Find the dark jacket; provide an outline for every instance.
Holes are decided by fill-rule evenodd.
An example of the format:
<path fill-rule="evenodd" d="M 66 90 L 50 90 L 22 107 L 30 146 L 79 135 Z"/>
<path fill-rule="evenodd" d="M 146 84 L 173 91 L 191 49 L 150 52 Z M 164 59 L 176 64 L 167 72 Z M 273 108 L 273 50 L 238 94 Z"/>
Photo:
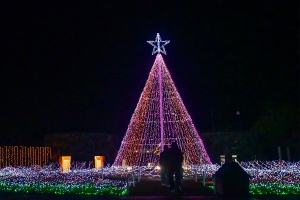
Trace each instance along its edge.
<path fill-rule="evenodd" d="M 166 167 L 167 165 L 167 161 L 165 160 L 167 160 L 166 156 L 167 158 L 167 153 L 168 149 L 164 149 L 164 151 L 160 153 L 159 164 L 161 167 Z"/>
<path fill-rule="evenodd" d="M 181 168 L 182 166 L 183 159 L 183 155 L 181 151 L 178 147 L 176 143 L 173 143 L 171 147 L 167 152 L 166 159 L 168 167 L 173 168 Z"/>

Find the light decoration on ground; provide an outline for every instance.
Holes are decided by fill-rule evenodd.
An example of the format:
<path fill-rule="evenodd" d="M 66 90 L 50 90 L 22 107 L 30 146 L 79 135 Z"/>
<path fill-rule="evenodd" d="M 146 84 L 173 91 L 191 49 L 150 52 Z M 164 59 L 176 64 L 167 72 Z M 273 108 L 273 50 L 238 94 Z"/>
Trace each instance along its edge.
<path fill-rule="evenodd" d="M 176 142 L 184 154 L 184 162 L 189 165 L 194 164 L 211 164 L 210 159 L 189 114 L 182 101 L 161 54 L 159 53 L 166 53 L 164 47 L 170 41 L 162 41 L 158 33 L 155 41 L 147 41 L 154 47 L 153 54 L 158 53 L 147 80 L 144 88 L 132 117 L 125 135 L 122 142 L 113 166 L 122 166 L 122 162 L 129 166 L 152 166 L 157 164 L 160 152 L 163 150 L 163 144 L 171 145 L 171 142 Z"/>
<path fill-rule="evenodd" d="M 264 162 L 258 161 L 250 161 L 248 162 L 243 162 L 239 163 L 247 173 L 251 176 L 250 181 L 250 190 L 252 195 L 272 194 L 273 195 L 300 195 L 300 162 L 271 161 Z M 214 165 L 200 165 L 184 166 L 184 177 L 195 177 L 195 173 L 199 178 L 205 174 L 207 179 L 206 181 L 209 185 L 213 185 L 213 176 L 215 173 L 221 166 L 216 164 Z"/>
<path fill-rule="evenodd" d="M 102 176 L 101 171 L 94 170 L 94 169 L 74 170 L 68 173 L 60 173 L 59 169 L 55 170 L 51 170 L 48 168 L 41 168 L 38 166 L 31 166 L 33 167 L 16 168 L 8 167 L 0 170 L 0 191 L 6 192 L 29 193 L 59 194 L 67 194 L 90 195 L 106 195 L 121 196 L 127 194 L 128 184 L 127 180 L 115 180 L 103 179 Z"/>
<path fill-rule="evenodd" d="M 266 194 L 275 195 L 300 195 L 300 162 L 271 161 L 264 162 L 258 161 L 251 161 L 249 162 L 243 162 L 239 163 L 247 173 L 251 176 L 250 180 L 250 184 L 249 188 L 252 195 L 262 195 Z M 200 167 L 199 172 L 202 170 L 206 170 Z"/>
<path fill-rule="evenodd" d="M 41 165 L 47 165 L 52 158 L 51 150 L 51 147 L 36 147 L 16 146 L 0 146 L 0 168 L 7 166 L 20 166 Z"/>
<path fill-rule="evenodd" d="M 250 180 L 250 189 L 253 194 L 269 194 L 280 195 L 295 194 L 300 195 L 300 162 L 271 161 L 268 162 L 254 161 L 251 162 L 242 162 L 240 163 L 247 173 L 253 177 Z"/>
<path fill-rule="evenodd" d="M 24 167 L 7 167 L 0 170 L 0 191 L 27 193 L 41 193 L 64 194 L 102 195 L 125 195 L 129 186 L 133 185 L 133 181 L 137 182 L 138 177 L 143 177 L 152 178 L 159 177 L 159 167 L 155 166 L 148 167 L 144 166 L 122 167 L 111 167 L 107 166 L 101 169 L 96 169 L 86 163 L 76 163 L 72 162 L 70 173 L 60 173 L 60 163 L 51 164 L 42 167 L 38 166 Z M 243 162 L 239 163 L 248 174 L 252 176 L 250 179 L 250 190 L 252 195 L 268 194 L 281 195 L 286 195 L 291 194 L 296 195 L 300 195 L 300 162 L 292 162 L 276 161 L 268 162 L 253 161 L 249 162 Z M 184 166 L 184 179 L 194 177 L 196 173 L 199 179 L 205 174 L 207 184 L 213 186 L 213 174 L 222 166 L 215 164 L 206 164 L 204 165 L 190 165 Z"/>

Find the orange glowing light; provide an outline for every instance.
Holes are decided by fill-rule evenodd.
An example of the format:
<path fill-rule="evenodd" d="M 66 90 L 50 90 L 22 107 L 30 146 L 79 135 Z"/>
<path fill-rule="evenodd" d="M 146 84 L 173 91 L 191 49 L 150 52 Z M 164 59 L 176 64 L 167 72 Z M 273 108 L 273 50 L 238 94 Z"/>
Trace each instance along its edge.
<path fill-rule="evenodd" d="M 94 156 L 95 164 L 95 169 L 100 169 L 104 167 L 105 157 L 106 156 Z"/>
<path fill-rule="evenodd" d="M 66 172 L 70 171 L 71 161 L 71 156 L 60 156 L 59 160 L 60 166 L 61 164 L 62 172 L 64 173 L 68 173 Z"/>

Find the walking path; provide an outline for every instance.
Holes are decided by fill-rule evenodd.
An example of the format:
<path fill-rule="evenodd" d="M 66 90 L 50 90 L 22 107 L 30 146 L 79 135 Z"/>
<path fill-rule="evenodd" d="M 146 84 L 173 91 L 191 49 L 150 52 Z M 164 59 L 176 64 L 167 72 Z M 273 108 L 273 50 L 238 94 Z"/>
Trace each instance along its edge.
<path fill-rule="evenodd" d="M 214 194 L 214 190 L 206 186 L 204 187 L 201 182 L 195 182 L 195 179 L 190 178 L 188 179 L 183 179 L 182 190 L 181 192 L 177 191 L 175 193 L 171 193 L 169 188 L 165 186 L 162 186 L 161 183 L 160 178 L 152 178 L 144 177 L 146 178 L 141 178 L 140 182 L 136 182 L 135 187 L 131 186 L 129 189 L 129 196 L 168 196 L 172 195 L 179 196 L 213 196 Z"/>

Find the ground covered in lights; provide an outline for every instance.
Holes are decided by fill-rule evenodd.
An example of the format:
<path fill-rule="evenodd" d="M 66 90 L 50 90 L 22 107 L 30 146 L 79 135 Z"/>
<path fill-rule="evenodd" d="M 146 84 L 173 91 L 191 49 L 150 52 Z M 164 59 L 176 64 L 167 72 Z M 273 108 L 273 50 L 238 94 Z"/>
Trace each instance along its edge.
<path fill-rule="evenodd" d="M 273 183 L 261 183 L 257 184 L 250 184 L 249 189 L 251 194 L 254 195 L 300 195 L 300 184 L 288 184 L 288 185 Z M 214 186 L 212 185 L 213 186 L 208 186 L 213 190 L 214 190 Z"/>
<path fill-rule="evenodd" d="M 266 194 L 277 195 L 300 195 L 300 184 L 286 184 L 270 183 L 264 184 L 266 183 L 259 183 L 257 184 L 250 184 L 250 188 L 251 194 L 256 195 Z"/>
<path fill-rule="evenodd" d="M 300 195 L 300 162 L 270 161 L 266 162 L 254 161 L 252 162 L 245 162 L 240 164 L 249 175 L 251 176 L 250 181 L 250 192 L 255 195 L 265 194 L 280 195 Z"/>
<path fill-rule="evenodd" d="M 121 196 L 127 194 L 127 182 L 123 180 L 117 180 L 101 179 L 101 173 L 94 171 L 86 171 L 76 172 L 62 173 L 54 171 L 55 172 L 36 172 L 29 168 L 25 168 L 21 170 L 13 170 L 10 168 L 6 168 L 1 170 L 0 187 L 0 191 L 6 192 L 29 193 L 59 194 L 68 194 L 91 195 L 104 195 Z"/>
<path fill-rule="evenodd" d="M 128 194 L 128 188 L 134 181 L 133 176 L 128 182 L 125 177 L 129 174 L 135 174 L 135 181 L 137 181 L 138 175 L 152 177 L 158 177 L 159 173 L 156 169 L 140 168 L 132 169 L 107 167 L 102 170 L 88 169 L 78 169 L 72 170 L 68 173 L 61 173 L 59 169 L 53 169 L 53 166 L 44 168 L 34 166 L 32 167 L 17 168 L 7 167 L 0 170 L 0 191 L 4 192 L 27 193 L 60 194 L 98 195 L 103 195 L 122 196 Z M 250 176 L 250 191 L 252 195 L 300 195 L 300 162 L 293 163 L 289 162 L 254 162 L 239 163 Z M 196 172 L 200 179 L 201 175 L 206 174 L 207 182 L 212 186 L 209 186 L 213 192 L 214 187 L 211 182 L 213 174 L 217 171 L 220 166 L 214 165 L 203 165 L 199 166 L 191 166 L 191 168 L 186 170 L 185 177 L 195 177 Z M 115 177 L 113 178 L 103 178 L 104 177 Z"/>

